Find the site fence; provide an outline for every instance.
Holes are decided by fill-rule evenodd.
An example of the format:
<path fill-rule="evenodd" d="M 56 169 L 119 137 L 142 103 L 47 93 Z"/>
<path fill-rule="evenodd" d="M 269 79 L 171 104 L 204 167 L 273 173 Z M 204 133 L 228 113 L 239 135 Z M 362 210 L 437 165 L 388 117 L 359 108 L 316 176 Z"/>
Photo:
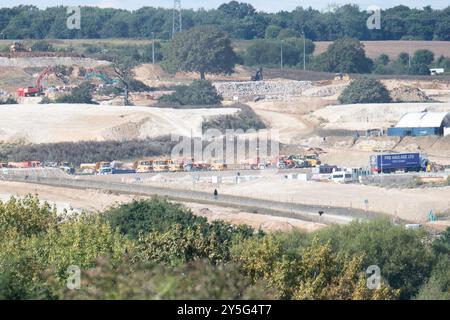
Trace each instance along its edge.
<path fill-rule="evenodd" d="M 132 194 L 146 196 L 159 196 L 166 197 L 172 200 L 201 203 L 228 207 L 232 207 L 252 213 L 269 215 L 328 224 L 342 224 L 347 223 L 354 219 L 369 219 L 381 216 L 381 214 L 361 209 L 302 204 L 293 201 L 289 202 L 285 202 L 251 198 L 243 196 L 239 196 L 219 194 L 216 198 L 212 192 L 208 192 L 161 187 L 145 185 L 139 182 L 131 183 L 105 181 L 83 177 L 67 175 L 57 169 L 54 170 L 50 169 L 44 171 L 37 169 L 8 169 L 6 170 L 0 170 L 0 180 L 9 181 L 31 183 L 60 187 L 82 189 L 92 189 L 119 193 Z"/>

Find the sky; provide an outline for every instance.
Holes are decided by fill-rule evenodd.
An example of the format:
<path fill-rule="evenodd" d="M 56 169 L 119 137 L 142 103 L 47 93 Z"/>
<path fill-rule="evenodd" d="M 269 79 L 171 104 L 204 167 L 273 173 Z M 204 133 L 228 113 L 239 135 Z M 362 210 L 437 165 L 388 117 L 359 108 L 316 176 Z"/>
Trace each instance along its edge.
<path fill-rule="evenodd" d="M 430 4 L 432 8 L 439 9 L 446 8 L 449 4 L 449 0 L 403 0 L 399 1 L 393 0 L 316 0 L 312 1 L 292 0 L 281 0 L 277 1 L 271 0 L 237 0 L 241 2 L 251 3 L 258 11 L 275 12 L 283 10 L 289 11 L 294 10 L 297 6 L 310 7 L 321 10 L 326 8 L 328 4 L 344 4 L 351 3 L 358 4 L 361 9 L 367 9 L 369 6 L 374 5 L 384 8 L 389 8 L 400 4 L 412 7 L 420 8 Z M 31 4 L 42 8 L 60 5 L 86 5 L 102 7 L 123 8 L 131 10 L 137 9 L 144 6 L 163 7 L 169 8 L 173 7 L 173 0 L 13 0 L 0 0 L 0 7 L 9 7 L 16 6 L 21 4 L 26 5 Z M 231 0 L 209 0 L 205 1 L 191 0 L 181 0 L 182 8 L 195 8 L 193 9 L 203 8 L 207 9 L 216 8 L 221 4 Z"/>

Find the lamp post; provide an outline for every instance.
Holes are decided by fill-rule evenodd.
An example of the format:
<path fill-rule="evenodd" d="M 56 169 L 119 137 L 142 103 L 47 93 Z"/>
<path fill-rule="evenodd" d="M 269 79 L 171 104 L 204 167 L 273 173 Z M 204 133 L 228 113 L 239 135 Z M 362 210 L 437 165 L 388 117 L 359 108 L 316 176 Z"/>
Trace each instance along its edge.
<path fill-rule="evenodd" d="M 303 45 L 303 70 L 306 71 L 306 40 L 304 30 L 304 28 L 302 24 L 302 29 Z"/>
<path fill-rule="evenodd" d="M 156 33 L 152 32 L 152 63 L 155 64 L 155 34 Z"/>
<path fill-rule="evenodd" d="M 280 64 L 282 70 L 283 67 L 283 40 L 281 40 L 281 44 L 280 59 Z"/>

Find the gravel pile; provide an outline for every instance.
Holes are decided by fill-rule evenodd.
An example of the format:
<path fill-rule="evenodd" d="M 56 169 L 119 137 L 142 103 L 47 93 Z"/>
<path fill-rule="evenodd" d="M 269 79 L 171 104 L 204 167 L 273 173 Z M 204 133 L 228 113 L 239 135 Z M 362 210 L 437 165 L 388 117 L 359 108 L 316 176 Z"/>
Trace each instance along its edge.
<path fill-rule="evenodd" d="M 398 87 L 391 90 L 390 94 L 394 102 L 425 102 L 433 100 L 424 92 L 418 88 L 403 86 L 402 87 Z"/>
<path fill-rule="evenodd" d="M 273 97 L 277 97 L 282 98 L 288 96 L 301 96 L 303 91 L 312 87 L 312 82 L 308 81 L 262 81 L 254 82 L 249 81 L 245 82 L 226 82 L 214 83 L 214 84 L 221 95 L 226 98 L 241 97 L 239 98 L 245 97 L 264 96 L 268 98 Z"/>

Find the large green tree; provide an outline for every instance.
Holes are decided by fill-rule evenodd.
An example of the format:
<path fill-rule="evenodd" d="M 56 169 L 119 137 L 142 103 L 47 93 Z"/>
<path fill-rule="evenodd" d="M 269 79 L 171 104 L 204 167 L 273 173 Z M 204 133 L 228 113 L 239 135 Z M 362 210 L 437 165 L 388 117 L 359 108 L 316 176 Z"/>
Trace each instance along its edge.
<path fill-rule="evenodd" d="M 358 73 L 370 73 L 373 63 L 366 55 L 363 44 L 359 40 L 352 38 L 345 38 L 335 41 L 326 49 L 328 50 L 317 57 L 316 67 L 324 71 L 333 72 Z"/>
<path fill-rule="evenodd" d="M 231 41 L 226 34 L 215 27 L 207 26 L 202 27 L 196 27 L 186 31 L 175 34 L 175 35 L 169 44 L 165 49 L 164 59 L 162 65 L 165 70 L 172 73 L 179 71 L 196 72 L 200 73 L 201 79 L 205 79 L 205 73 L 218 74 L 232 74 L 237 61 L 237 57 L 231 45 Z"/>

